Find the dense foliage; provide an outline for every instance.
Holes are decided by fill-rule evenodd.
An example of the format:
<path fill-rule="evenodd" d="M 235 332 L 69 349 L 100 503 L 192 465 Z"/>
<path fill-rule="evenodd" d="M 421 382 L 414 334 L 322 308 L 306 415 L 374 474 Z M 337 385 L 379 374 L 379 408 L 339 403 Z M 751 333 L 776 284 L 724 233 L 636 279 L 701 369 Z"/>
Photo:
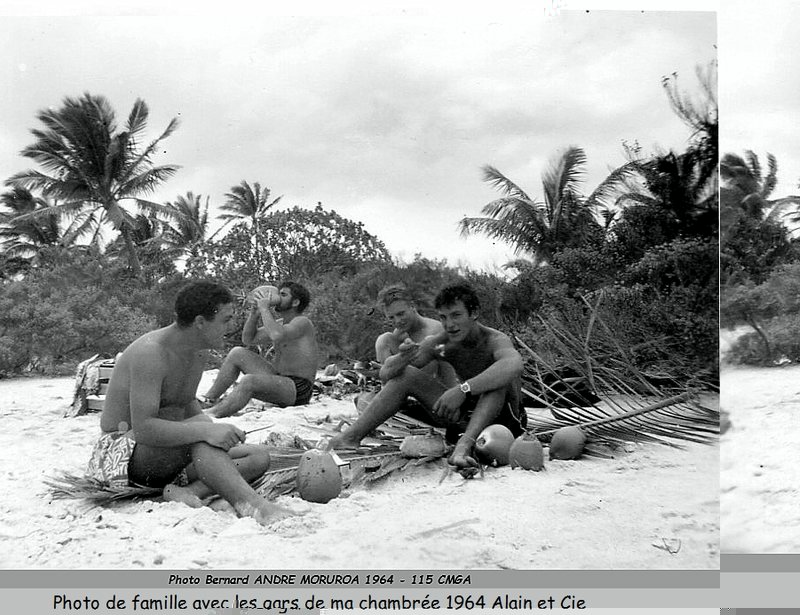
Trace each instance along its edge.
<path fill-rule="evenodd" d="M 513 245 L 520 259 L 509 264 L 509 277 L 466 270 L 418 256 L 410 263 L 394 262 L 383 243 L 360 224 L 321 206 L 277 208 L 281 197 L 272 198 L 270 189 L 243 181 L 231 188 L 220 210 L 224 229 L 209 237 L 209 200 L 191 192 L 163 205 L 143 201 L 138 192 L 171 175 L 176 166 L 155 167 L 147 154 L 144 167 L 133 167 L 119 147 L 138 148 L 131 135 L 141 138 L 148 109 L 139 100 L 127 122 L 132 134 L 116 133 L 111 109 L 100 96 L 67 101 L 59 112 L 77 127 L 99 116 L 108 119 L 104 132 L 95 135 L 112 170 L 144 173 L 140 181 L 117 191 L 115 199 L 103 201 L 80 186 L 67 198 L 65 186 L 29 171 L 12 177 L 0 208 L 0 373 L 16 373 L 28 369 L 53 371 L 99 352 L 116 353 L 146 330 L 171 322 L 174 296 L 187 279 L 210 278 L 226 283 L 240 302 L 253 287 L 292 278 L 308 287 L 313 298 L 307 312 L 317 328 L 321 350 L 320 363 L 374 358 L 374 339 L 388 327 L 376 298 L 385 285 L 401 283 L 409 288 L 422 314 L 435 317 L 432 298 L 443 285 L 466 278 L 480 294 L 482 322 L 505 330 L 559 362 L 558 327 L 615 344 L 644 372 L 714 382 L 717 374 L 717 237 L 716 144 L 716 105 L 710 85 L 705 106 L 693 104 L 681 95 L 673 79 L 664 84 L 673 107 L 693 130 L 686 151 L 645 154 L 629 149 L 629 160 L 586 196 L 581 190 L 586 154 L 576 145 L 563 150 L 541 174 L 542 198 L 530 196 L 493 166 L 485 166 L 483 179 L 501 191 L 501 197 L 483 208 L 484 217 L 465 217 L 460 224 L 464 233 L 484 233 Z M 753 289 L 769 277 L 746 260 L 736 242 L 744 235 L 733 233 L 726 256 L 730 261 L 726 276 L 744 270 Z M 102 219 L 87 217 L 99 208 L 117 231 L 110 241 L 102 241 Z M 228 345 L 239 342 L 244 313 L 239 309 Z M 126 195 L 142 207 L 137 215 L 123 210 L 118 202 Z M 92 240 L 76 246 L 76 219 L 82 232 L 93 229 Z M 49 125 L 59 118 L 44 113 L 38 118 Z M 86 164 L 87 178 L 100 171 Z M 789 257 L 778 249 L 775 262 Z M 173 122 L 153 145 L 175 128 Z"/>

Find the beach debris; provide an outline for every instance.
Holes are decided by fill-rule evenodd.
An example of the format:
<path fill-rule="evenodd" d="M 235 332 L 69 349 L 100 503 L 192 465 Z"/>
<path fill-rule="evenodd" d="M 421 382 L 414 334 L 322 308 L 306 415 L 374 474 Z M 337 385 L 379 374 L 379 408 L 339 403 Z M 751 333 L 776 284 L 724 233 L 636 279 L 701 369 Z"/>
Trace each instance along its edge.
<path fill-rule="evenodd" d="M 577 426 L 567 426 L 556 431 L 551 440 L 549 448 L 549 459 L 569 460 L 578 458 L 582 454 L 586 441 L 586 437 L 583 431 Z"/>
<path fill-rule="evenodd" d="M 650 544 L 654 547 L 666 551 L 672 555 L 675 555 L 681 550 L 682 542 L 680 539 L 669 539 L 662 537 L 662 543 L 660 544 L 655 542 Z"/>
<path fill-rule="evenodd" d="M 528 470 L 539 471 L 544 468 L 544 457 L 543 446 L 536 436 L 532 434 L 523 434 L 516 439 L 512 444 L 509 451 L 509 461 L 512 469 L 518 467 Z"/>
<path fill-rule="evenodd" d="M 419 435 L 410 435 L 405 437 L 400 446 L 400 451 L 404 457 L 413 458 L 442 457 L 445 454 L 446 446 L 443 438 L 437 433 L 430 433 Z"/>
<path fill-rule="evenodd" d="M 300 460 L 297 470 L 296 483 L 298 492 L 304 500 L 317 503 L 326 503 L 335 498 L 340 494 L 342 487 L 342 477 L 336 462 L 331 454 L 317 449 L 305 451 Z"/>
<path fill-rule="evenodd" d="M 500 466 L 509 464 L 509 455 L 510 449 L 514 441 L 514 437 L 511 431 L 507 427 L 498 424 L 494 424 L 486 427 L 479 435 L 475 443 L 475 449 L 478 455 L 487 465 Z"/>

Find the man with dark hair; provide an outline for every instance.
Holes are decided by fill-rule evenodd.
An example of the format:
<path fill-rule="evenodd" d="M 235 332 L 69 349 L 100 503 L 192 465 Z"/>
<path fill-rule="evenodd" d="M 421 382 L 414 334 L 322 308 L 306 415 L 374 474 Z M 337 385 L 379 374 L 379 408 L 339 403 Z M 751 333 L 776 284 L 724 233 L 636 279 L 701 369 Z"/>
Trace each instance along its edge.
<path fill-rule="evenodd" d="M 329 449 L 357 447 L 363 437 L 395 413 L 408 395 L 414 396 L 431 415 L 431 423 L 447 427 L 447 439 L 456 445 L 448 461 L 465 475 L 471 475 L 478 465 L 472 454 L 476 438 L 487 425 L 498 423 L 507 426 L 515 436 L 521 435 L 526 424 L 526 414 L 520 408 L 520 390 L 523 361 L 507 335 L 478 322 L 478 298 L 472 288 L 463 283 L 443 288 L 434 301 L 445 333 L 426 338 L 419 344 L 407 341 L 400 345 L 400 357 L 404 365 L 399 375 L 386 383 L 382 389 L 348 430 L 334 437 L 328 444 Z M 421 369 L 437 359 L 453 368 L 443 376 L 444 382 Z"/>
<path fill-rule="evenodd" d="M 301 285 L 291 281 L 283 281 L 277 289 L 272 286 L 266 295 L 257 295 L 252 299 L 249 314 L 242 331 L 242 342 L 247 346 L 273 343 L 274 357 L 271 362 L 245 347 L 235 347 L 228 354 L 214 382 L 203 400 L 209 414 L 218 418 L 232 415 L 246 406 L 251 399 L 255 398 L 283 407 L 307 404 L 310 400 L 317 368 L 318 352 L 315 328 L 311 320 L 302 314 L 310 300 L 309 292 Z M 235 383 L 237 384 L 223 399 L 219 398 Z M 260 318 L 263 326 L 257 326 Z"/>
<path fill-rule="evenodd" d="M 378 301 L 383 309 L 387 319 L 393 327 L 393 331 L 383 333 L 377 338 L 375 343 L 376 361 L 382 365 L 379 374 L 381 380 L 385 382 L 397 376 L 404 369 L 406 364 L 399 356 L 399 346 L 408 339 L 419 344 L 425 337 L 441 334 L 443 329 L 439 321 L 421 316 L 417 310 L 410 293 L 403 285 L 392 285 L 382 289 L 378 296 Z"/>
<path fill-rule="evenodd" d="M 207 357 L 207 349 L 222 347 L 226 330 L 233 314 L 233 299 L 227 288 L 211 282 L 193 282 L 180 292 L 175 303 L 176 323 L 145 334 L 129 345 L 116 361 L 100 420 L 102 433 L 93 451 L 87 470 L 89 476 L 116 486 L 134 485 L 163 488 L 163 499 L 200 507 L 203 499 L 215 493 L 226 499 L 240 516 L 249 516 L 264 524 L 286 515 L 286 511 L 268 502 L 254 491 L 247 482 L 261 476 L 269 467 L 270 459 L 267 447 L 244 444 L 245 433 L 233 425 L 215 422 L 203 413 L 195 397 Z"/>

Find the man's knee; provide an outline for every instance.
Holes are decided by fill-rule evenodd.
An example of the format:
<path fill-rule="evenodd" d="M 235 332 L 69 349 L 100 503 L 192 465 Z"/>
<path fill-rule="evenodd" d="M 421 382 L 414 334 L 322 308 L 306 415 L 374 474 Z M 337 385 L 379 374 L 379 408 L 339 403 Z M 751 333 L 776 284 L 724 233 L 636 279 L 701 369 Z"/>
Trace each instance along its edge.
<path fill-rule="evenodd" d="M 271 463 L 271 459 L 269 449 L 266 445 L 252 445 L 252 450 L 248 452 L 248 457 L 253 458 L 253 464 L 262 472 L 266 471 L 269 467 Z"/>
<path fill-rule="evenodd" d="M 251 353 L 251 351 L 244 347 L 240 346 L 236 346 L 229 351 L 226 357 L 226 360 L 239 364 L 248 357 Z"/>

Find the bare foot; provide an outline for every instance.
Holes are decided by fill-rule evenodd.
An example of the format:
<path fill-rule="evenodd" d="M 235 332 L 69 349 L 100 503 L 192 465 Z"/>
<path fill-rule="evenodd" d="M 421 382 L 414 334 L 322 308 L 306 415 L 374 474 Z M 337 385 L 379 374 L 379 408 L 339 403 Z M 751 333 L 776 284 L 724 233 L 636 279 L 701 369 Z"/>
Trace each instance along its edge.
<path fill-rule="evenodd" d="M 265 526 L 277 521 L 297 515 L 296 513 L 264 500 L 256 505 L 245 503 L 233 506 L 240 517 L 249 517 L 253 518 L 261 525 Z"/>
<path fill-rule="evenodd" d="M 166 501 L 174 501 L 183 503 L 192 508 L 199 508 L 203 506 L 203 504 L 199 497 L 187 488 L 177 486 L 177 485 L 170 484 L 163 488 L 163 499 Z"/>

